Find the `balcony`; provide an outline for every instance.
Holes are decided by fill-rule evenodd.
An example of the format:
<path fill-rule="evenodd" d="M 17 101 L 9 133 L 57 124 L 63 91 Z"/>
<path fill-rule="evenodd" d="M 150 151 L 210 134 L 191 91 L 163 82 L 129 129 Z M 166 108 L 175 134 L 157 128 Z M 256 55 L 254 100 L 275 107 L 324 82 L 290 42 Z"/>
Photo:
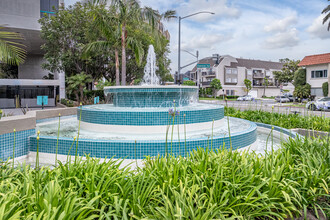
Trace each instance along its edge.
<path fill-rule="evenodd" d="M 210 87 L 211 81 L 207 81 L 209 82 L 202 82 L 200 83 L 203 87 L 206 86 L 208 87 L 209 85 Z"/>

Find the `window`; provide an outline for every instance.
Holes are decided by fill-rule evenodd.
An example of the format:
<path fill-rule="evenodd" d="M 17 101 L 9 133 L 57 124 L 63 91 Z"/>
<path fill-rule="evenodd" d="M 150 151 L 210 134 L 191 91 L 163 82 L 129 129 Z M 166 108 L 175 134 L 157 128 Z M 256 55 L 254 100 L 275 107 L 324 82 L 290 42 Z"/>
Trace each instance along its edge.
<path fill-rule="evenodd" d="M 311 71 L 311 78 L 327 78 L 328 76 L 327 70 L 318 70 L 314 71 Z"/>
<path fill-rule="evenodd" d="M 229 83 L 231 83 L 231 78 L 226 78 L 226 82 Z"/>
<path fill-rule="evenodd" d="M 248 70 L 247 73 L 248 75 L 252 75 L 252 70 Z"/>
<path fill-rule="evenodd" d="M 226 90 L 226 95 L 228 96 L 231 95 L 229 96 L 234 96 L 235 94 L 235 90 Z"/>
<path fill-rule="evenodd" d="M 231 74 L 232 73 L 232 69 L 226 69 L 226 74 Z"/>
<path fill-rule="evenodd" d="M 232 74 L 237 74 L 237 69 L 232 69 Z"/>
<path fill-rule="evenodd" d="M 59 6 L 59 0 L 40 0 L 40 14 L 42 18 L 45 14 L 45 12 L 47 16 L 53 16 L 55 15 L 55 11 L 57 11 Z"/>

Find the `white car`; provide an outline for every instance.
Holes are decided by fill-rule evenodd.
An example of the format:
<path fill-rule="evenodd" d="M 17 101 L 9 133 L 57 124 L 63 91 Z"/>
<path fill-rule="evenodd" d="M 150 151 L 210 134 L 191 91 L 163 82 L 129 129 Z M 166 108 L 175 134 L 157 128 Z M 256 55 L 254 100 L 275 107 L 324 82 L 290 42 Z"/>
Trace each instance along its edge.
<path fill-rule="evenodd" d="M 306 104 L 306 108 L 310 109 L 311 110 L 330 110 L 330 97 L 325 97 L 318 99 L 319 100 L 309 102 Z"/>
<path fill-rule="evenodd" d="M 253 101 L 254 99 L 255 98 L 250 95 L 244 95 L 246 96 L 241 96 L 237 98 L 237 101 Z"/>

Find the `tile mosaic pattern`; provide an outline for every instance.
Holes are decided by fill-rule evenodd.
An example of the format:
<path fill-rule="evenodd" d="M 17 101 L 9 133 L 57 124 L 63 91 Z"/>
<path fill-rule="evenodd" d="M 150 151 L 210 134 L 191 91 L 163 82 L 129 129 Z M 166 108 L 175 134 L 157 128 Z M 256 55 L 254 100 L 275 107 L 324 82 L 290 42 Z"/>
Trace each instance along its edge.
<path fill-rule="evenodd" d="M 112 88 L 108 88 L 104 89 L 105 95 L 111 99 L 114 105 L 120 107 L 136 107 L 140 108 L 145 107 L 173 107 L 173 100 L 176 100 L 176 106 L 187 106 L 192 100 L 197 101 L 198 93 L 198 88 L 186 88 L 183 86 L 179 88 Z"/>
<path fill-rule="evenodd" d="M 282 133 L 289 136 L 289 137 L 294 138 L 298 136 L 302 136 L 300 135 L 299 134 L 288 129 L 282 128 L 283 127 L 274 126 L 267 124 L 255 122 L 255 124 L 259 127 L 263 127 L 268 129 L 272 129 L 273 126 L 274 128 L 274 130 Z"/>
<path fill-rule="evenodd" d="M 80 139 L 78 143 L 78 153 L 81 157 L 86 154 L 95 157 L 106 158 L 104 157 L 111 158 L 141 159 L 147 156 L 165 155 L 166 149 L 166 145 L 165 141 L 138 141 L 136 144 L 134 140 L 129 141 L 129 140 L 124 141 L 120 140 L 112 141 L 103 140 L 101 141 L 85 139 Z M 255 142 L 257 137 L 257 127 L 255 123 L 250 122 L 251 125 L 249 129 L 241 132 L 233 133 L 230 138 L 227 134 L 227 136 L 222 136 L 214 137 L 212 141 L 210 137 L 195 139 L 191 139 L 186 142 L 186 147 L 188 152 L 199 147 L 218 149 L 224 147 L 229 149 L 232 144 L 232 148 L 235 149 L 248 146 Z M 57 137 L 42 137 L 41 135 L 39 142 L 39 152 L 48 153 L 55 153 Z M 68 155 L 71 145 L 72 147 L 69 155 L 75 155 L 76 143 L 73 139 L 65 138 L 60 138 L 58 152 L 59 154 Z M 185 156 L 185 145 L 184 140 L 179 141 L 174 141 L 172 144 L 172 154 Z M 30 151 L 36 151 L 36 136 L 30 137 Z M 171 151 L 171 144 L 169 140 L 167 144 L 168 152 L 169 154 Z"/>
<path fill-rule="evenodd" d="M 171 118 L 168 113 L 168 111 L 156 111 L 152 112 L 140 111 L 107 111 L 88 109 L 83 107 L 81 114 L 81 121 L 89 123 L 109 125 L 120 125 L 143 126 L 161 126 L 168 125 Z M 181 111 L 178 116 L 175 117 L 175 124 L 184 124 L 184 120 L 186 124 L 198 123 L 209 122 L 213 120 L 221 120 L 224 116 L 224 107 L 222 106 L 214 105 L 213 107 L 208 109 L 194 110 Z M 77 119 L 79 120 L 81 108 L 77 108 Z M 184 113 L 186 115 L 184 119 Z"/>
<path fill-rule="evenodd" d="M 29 153 L 29 136 L 35 135 L 36 133 L 35 129 L 29 129 L 31 130 L 20 131 L 16 132 L 15 137 L 15 158 L 18 157 L 26 155 Z M 6 160 L 13 157 L 14 137 L 14 133 L 8 133 L 6 134 L 0 135 L 0 160 Z"/>

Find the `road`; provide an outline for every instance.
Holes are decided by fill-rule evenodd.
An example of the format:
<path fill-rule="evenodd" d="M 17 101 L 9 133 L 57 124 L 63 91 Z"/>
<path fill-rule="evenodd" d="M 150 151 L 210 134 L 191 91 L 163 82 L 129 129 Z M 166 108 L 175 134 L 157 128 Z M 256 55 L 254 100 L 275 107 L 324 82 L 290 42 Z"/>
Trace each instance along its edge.
<path fill-rule="evenodd" d="M 242 101 L 227 101 L 227 106 L 229 107 L 233 107 L 242 110 L 260 110 L 267 111 L 271 112 L 272 111 L 280 113 L 289 114 L 295 114 L 295 113 L 303 115 L 314 115 L 321 116 L 330 117 L 330 111 L 311 111 L 303 107 L 289 107 L 284 105 L 286 104 L 282 104 L 282 106 L 273 100 L 258 100 L 254 102 Z M 200 100 L 200 102 L 205 103 L 226 105 L 226 102 L 221 100 L 222 101 L 214 100 Z M 274 106 L 274 109 L 272 109 L 272 106 Z"/>

